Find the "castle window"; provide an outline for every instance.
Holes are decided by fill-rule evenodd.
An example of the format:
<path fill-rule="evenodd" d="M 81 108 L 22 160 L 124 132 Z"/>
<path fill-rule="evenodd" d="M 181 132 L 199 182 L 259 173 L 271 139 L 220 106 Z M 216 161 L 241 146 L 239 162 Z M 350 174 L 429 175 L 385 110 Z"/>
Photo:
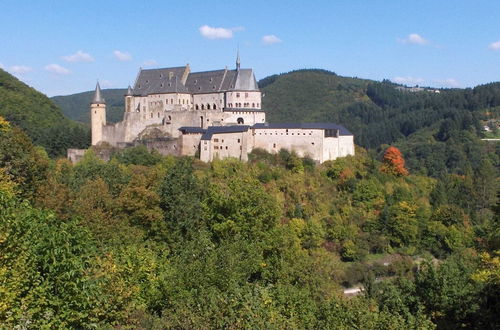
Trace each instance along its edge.
<path fill-rule="evenodd" d="M 202 110 L 204 110 L 204 104 L 202 104 L 201 107 Z"/>
<path fill-rule="evenodd" d="M 244 119 L 240 117 L 238 118 L 237 119 L 237 123 L 240 124 L 244 124 Z"/>
<path fill-rule="evenodd" d="M 255 108 L 255 103 L 252 103 L 252 108 Z"/>
<path fill-rule="evenodd" d="M 214 138 L 214 142 L 219 142 L 219 139 L 218 138 Z"/>
<path fill-rule="evenodd" d="M 168 116 L 168 120 L 170 121 L 171 120 L 171 116 Z"/>
<path fill-rule="evenodd" d="M 196 111 L 197 110 L 199 110 L 199 106 L 197 103 L 195 106 Z"/>
<path fill-rule="evenodd" d="M 171 98 L 171 104 L 175 103 L 174 102 L 173 98 Z"/>
<path fill-rule="evenodd" d="M 217 109 L 216 104 L 213 104 L 213 109 Z"/>
<path fill-rule="evenodd" d="M 160 117 L 160 113 L 158 111 L 157 115 L 159 119 Z"/>
<path fill-rule="evenodd" d="M 240 139 L 237 139 L 237 142 L 240 143 Z"/>
<path fill-rule="evenodd" d="M 207 104 L 207 109 L 210 110 L 210 104 Z"/>
<path fill-rule="evenodd" d="M 276 143 L 274 143 L 273 146 L 273 148 L 276 148 Z"/>
<path fill-rule="evenodd" d="M 197 84 L 197 80 L 195 78 L 194 83 L 195 84 Z"/>
<path fill-rule="evenodd" d="M 240 98 L 238 97 L 240 97 L 240 93 L 236 93 L 236 97 Z"/>
<path fill-rule="evenodd" d="M 153 118 L 153 113 L 152 114 L 151 112 L 150 117 Z"/>
<path fill-rule="evenodd" d="M 228 150 L 228 146 L 226 146 L 225 149 Z"/>

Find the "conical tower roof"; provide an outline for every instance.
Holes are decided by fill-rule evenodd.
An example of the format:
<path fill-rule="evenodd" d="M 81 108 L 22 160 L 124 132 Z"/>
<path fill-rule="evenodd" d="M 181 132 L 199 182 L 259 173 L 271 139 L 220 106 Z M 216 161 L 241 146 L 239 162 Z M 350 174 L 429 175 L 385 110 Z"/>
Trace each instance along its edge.
<path fill-rule="evenodd" d="M 105 102 L 104 97 L 103 99 L 99 83 L 97 81 L 97 83 L 93 100 L 92 101 L 93 104 L 104 104 Z"/>
<path fill-rule="evenodd" d="M 127 96 L 133 96 L 133 92 L 131 87 L 129 84 L 128 89 L 126 95 Z"/>

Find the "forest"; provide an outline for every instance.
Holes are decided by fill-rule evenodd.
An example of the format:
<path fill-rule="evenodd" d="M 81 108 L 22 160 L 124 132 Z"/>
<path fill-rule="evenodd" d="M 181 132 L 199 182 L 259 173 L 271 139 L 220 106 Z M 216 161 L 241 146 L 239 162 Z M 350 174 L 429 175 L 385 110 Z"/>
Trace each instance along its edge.
<path fill-rule="evenodd" d="M 206 164 L 192 158 L 165 157 L 139 146 L 115 152 L 110 162 L 102 162 L 90 149 L 82 161 L 73 166 L 43 136 L 59 130 L 54 122 L 66 120 L 75 127 L 75 138 L 65 134 L 67 146 L 85 145 L 85 128 L 63 117 L 50 100 L 20 86 L 8 87 L 27 97 L 22 105 L 34 115 L 45 110 L 58 117 L 35 129 L 11 110 L 19 106 L 0 82 L 0 262 L 0 322 L 7 328 L 271 328 L 344 329 L 495 329 L 500 327 L 500 236 L 498 194 L 499 146 L 482 140 L 481 121 L 496 114 L 500 101 L 500 84 L 491 84 L 463 90 L 443 90 L 440 94 L 399 92 L 390 83 L 341 78 L 330 72 L 308 69 L 261 80 L 271 122 L 282 116 L 291 120 L 302 111 L 304 121 L 334 121 L 345 124 L 356 133 L 357 155 L 318 164 L 282 149 L 277 155 L 255 150 L 246 164 L 229 158 Z M 326 76 L 338 92 L 333 100 L 326 90 L 318 104 L 309 104 L 310 113 L 293 96 L 301 74 Z M 359 295 L 344 295 L 345 288 L 363 287 Z M 43 101 L 36 112 L 36 97 Z M 279 115 L 276 104 L 280 104 L 284 114 Z M 360 102 L 349 99 L 356 94 Z"/>

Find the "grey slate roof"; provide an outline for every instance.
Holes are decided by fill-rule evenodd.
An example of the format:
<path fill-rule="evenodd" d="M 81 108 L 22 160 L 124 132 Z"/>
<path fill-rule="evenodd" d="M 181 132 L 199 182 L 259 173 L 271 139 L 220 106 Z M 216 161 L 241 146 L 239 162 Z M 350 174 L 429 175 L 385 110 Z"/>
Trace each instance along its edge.
<path fill-rule="evenodd" d="M 233 90 L 238 91 L 258 91 L 258 86 L 252 69 L 228 70 L 227 69 L 189 73 L 184 85 L 182 78 L 187 68 L 187 66 L 169 68 L 140 70 L 133 89 L 133 94 L 144 96 L 151 94 L 168 93 L 185 93 L 200 94 L 227 91 Z"/>
<path fill-rule="evenodd" d="M 228 133 L 233 133 L 246 132 L 251 127 L 247 125 L 234 125 L 232 126 L 212 126 L 208 127 L 205 133 L 201 136 L 201 140 L 209 140 L 211 139 L 213 134 Z"/>
<path fill-rule="evenodd" d="M 252 128 L 259 129 L 338 129 L 341 136 L 342 135 L 354 135 L 349 131 L 344 126 L 333 123 L 259 123 L 253 125 Z"/>
<path fill-rule="evenodd" d="M 94 104 L 103 104 L 105 103 L 105 99 L 102 96 L 102 95 L 99 83 L 97 82 L 95 91 L 94 96 L 92 102 Z"/>
<path fill-rule="evenodd" d="M 165 93 L 186 93 L 188 92 L 184 85 L 182 84 L 181 79 L 186 69 L 186 65 L 181 67 L 177 67 L 156 69 L 141 69 L 134 85 L 133 92 L 134 95 L 138 95 L 145 96 L 150 94 Z"/>

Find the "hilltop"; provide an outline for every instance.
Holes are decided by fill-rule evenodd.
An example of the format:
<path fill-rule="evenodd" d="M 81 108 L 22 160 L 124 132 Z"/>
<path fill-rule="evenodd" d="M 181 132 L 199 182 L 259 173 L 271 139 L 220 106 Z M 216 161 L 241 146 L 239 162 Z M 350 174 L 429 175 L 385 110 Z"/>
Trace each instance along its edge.
<path fill-rule="evenodd" d="M 82 125 L 74 122 L 64 116 L 60 108 L 45 95 L 28 86 L 16 78 L 5 71 L 0 69 L 0 115 L 7 119 L 10 123 L 21 128 L 32 139 L 35 144 L 43 146 L 51 156 L 65 155 L 67 148 L 74 147 L 83 147 L 88 144 L 87 140 L 89 135 L 86 128 Z"/>

